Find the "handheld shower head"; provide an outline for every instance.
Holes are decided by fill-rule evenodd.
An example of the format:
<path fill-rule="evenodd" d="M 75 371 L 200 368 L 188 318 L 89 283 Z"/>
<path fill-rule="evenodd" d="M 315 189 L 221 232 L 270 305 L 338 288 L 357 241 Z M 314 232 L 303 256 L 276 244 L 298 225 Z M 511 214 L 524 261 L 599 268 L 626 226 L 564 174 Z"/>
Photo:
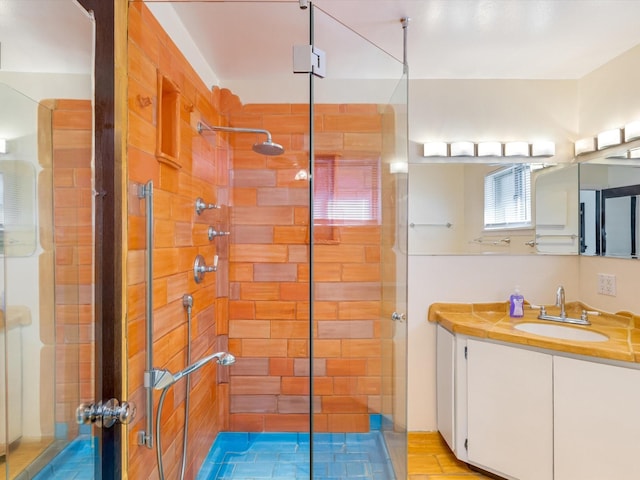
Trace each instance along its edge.
<path fill-rule="evenodd" d="M 256 153 L 266 155 L 274 156 L 283 154 L 285 150 L 281 145 L 273 142 L 269 131 L 262 129 L 258 129 L 234 127 L 211 126 L 203 122 L 198 122 L 197 128 L 198 133 L 202 134 L 203 130 L 237 133 L 259 133 L 268 136 L 265 142 L 254 144 L 252 148 Z"/>
<path fill-rule="evenodd" d="M 161 370 L 153 370 L 153 388 L 159 390 L 166 389 L 184 377 L 198 370 L 211 361 L 215 359 L 217 363 L 223 366 L 228 366 L 234 364 L 236 359 L 232 354 L 225 352 L 218 352 L 216 353 L 205 357 L 182 370 L 174 374 L 165 369 Z"/>

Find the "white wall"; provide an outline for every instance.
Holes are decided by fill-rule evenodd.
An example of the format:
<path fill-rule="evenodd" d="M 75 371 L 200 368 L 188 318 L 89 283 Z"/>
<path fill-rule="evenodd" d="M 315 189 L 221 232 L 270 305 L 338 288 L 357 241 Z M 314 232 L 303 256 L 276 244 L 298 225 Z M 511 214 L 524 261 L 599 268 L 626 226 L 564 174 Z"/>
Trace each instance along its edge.
<path fill-rule="evenodd" d="M 90 75 L 70 74 L 32 73 L 9 72 L 0 72 L 0 83 L 4 83 L 28 97 L 37 102 L 47 99 L 59 98 L 70 99 L 88 99 L 93 97 L 93 83 Z"/>
<path fill-rule="evenodd" d="M 640 102 L 638 98 L 638 85 L 640 85 L 640 44 L 619 56 L 581 79 L 579 83 L 579 121 L 578 130 L 581 137 L 593 136 L 599 132 L 614 128 L 619 128 L 632 121 L 640 119 Z"/>
<path fill-rule="evenodd" d="M 599 132 L 612 128 L 619 128 L 632 121 L 640 120 L 640 97 L 637 92 L 640 81 L 640 45 L 629 50 L 605 65 L 584 77 L 579 84 L 579 137 L 593 136 Z M 591 306 L 609 311 L 625 310 L 640 314 L 640 295 L 638 295 L 638 280 L 640 272 L 640 262 L 633 260 L 591 257 L 580 257 L 580 298 Z M 611 274 L 616 275 L 617 293 L 615 297 L 597 294 L 597 273 Z M 615 179 L 610 178 L 612 185 L 619 185 Z"/>

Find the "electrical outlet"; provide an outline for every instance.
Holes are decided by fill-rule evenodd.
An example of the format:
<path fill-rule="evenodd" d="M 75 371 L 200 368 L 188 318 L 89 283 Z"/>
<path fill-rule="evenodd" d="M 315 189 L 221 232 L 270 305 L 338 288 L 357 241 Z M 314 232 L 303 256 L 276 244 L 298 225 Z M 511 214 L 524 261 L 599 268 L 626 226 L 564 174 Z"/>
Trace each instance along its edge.
<path fill-rule="evenodd" d="M 609 274 L 598 274 L 598 293 L 604 295 L 612 296 L 616 296 L 617 291 L 616 288 L 616 276 Z"/>

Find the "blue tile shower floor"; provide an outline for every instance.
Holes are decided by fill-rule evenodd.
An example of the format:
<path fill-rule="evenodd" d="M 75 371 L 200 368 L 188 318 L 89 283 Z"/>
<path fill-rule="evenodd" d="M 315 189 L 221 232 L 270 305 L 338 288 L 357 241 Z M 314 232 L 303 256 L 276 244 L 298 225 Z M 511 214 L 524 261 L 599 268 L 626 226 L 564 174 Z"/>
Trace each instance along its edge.
<path fill-rule="evenodd" d="M 33 477 L 33 480 L 94 480 L 94 474 L 95 442 L 98 440 L 92 438 L 90 434 L 81 434 L 73 440 L 61 451 L 56 455 L 50 463 Z"/>
<path fill-rule="evenodd" d="M 311 479 L 309 434 L 295 433 L 239 433 L 223 432 L 218 435 L 198 475 L 197 480 L 276 480 Z M 370 433 L 348 434 L 317 434 L 313 435 L 314 445 L 313 480 L 394 480 L 395 478 L 387 449 L 381 431 L 375 430 Z M 84 434 L 78 436 L 35 476 L 33 480 L 92 480 L 94 476 L 93 466 L 95 447 L 91 435 Z"/>
<path fill-rule="evenodd" d="M 293 433 L 238 433 L 224 432 L 219 434 L 201 468 L 196 480 L 278 480 L 311 479 L 309 434 Z M 313 465 L 313 480 L 394 480 L 395 478 L 387 449 L 381 431 L 373 431 L 369 433 L 329 434 L 314 434 L 313 439 L 314 460 Z"/>

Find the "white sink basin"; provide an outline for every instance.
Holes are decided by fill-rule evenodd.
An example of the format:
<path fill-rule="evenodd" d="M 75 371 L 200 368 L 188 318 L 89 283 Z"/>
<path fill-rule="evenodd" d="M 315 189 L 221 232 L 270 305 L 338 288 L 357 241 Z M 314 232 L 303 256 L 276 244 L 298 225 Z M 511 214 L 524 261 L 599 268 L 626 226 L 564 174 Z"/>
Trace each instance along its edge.
<path fill-rule="evenodd" d="M 544 323 L 530 323 L 526 322 L 515 325 L 514 329 L 537 335 L 566 340 L 597 342 L 607 341 L 609 337 L 601 333 L 585 329 L 578 328 L 562 324 Z"/>

